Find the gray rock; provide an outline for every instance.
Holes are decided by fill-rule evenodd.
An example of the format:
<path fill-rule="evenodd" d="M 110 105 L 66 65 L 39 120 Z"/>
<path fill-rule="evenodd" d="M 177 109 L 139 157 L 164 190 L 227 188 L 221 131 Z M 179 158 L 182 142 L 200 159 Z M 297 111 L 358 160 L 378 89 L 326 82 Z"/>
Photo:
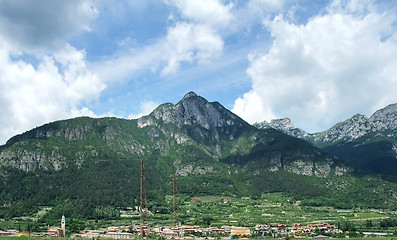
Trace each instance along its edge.
<path fill-rule="evenodd" d="M 391 104 L 384 108 L 377 111 L 369 118 L 361 114 L 357 114 L 341 123 L 336 124 L 327 131 L 311 134 L 307 133 L 301 129 L 295 127 L 289 118 L 277 119 L 271 120 L 269 124 L 265 121 L 261 123 L 255 123 L 254 126 L 264 129 L 267 128 L 273 128 L 281 131 L 291 136 L 309 141 L 309 142 L 320 143 L 336 143 L 340 141 L 351 141 L 361 137 L 369 133 L 378 132 L 383 132 L 387 131 L 388 137 L 397 137 L 397 104 Z"/>

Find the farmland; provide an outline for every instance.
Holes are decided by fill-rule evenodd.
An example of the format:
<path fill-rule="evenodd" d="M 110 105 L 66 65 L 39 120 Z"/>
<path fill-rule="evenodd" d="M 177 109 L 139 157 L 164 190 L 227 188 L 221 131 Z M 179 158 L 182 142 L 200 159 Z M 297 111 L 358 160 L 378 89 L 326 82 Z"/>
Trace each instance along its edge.
<path fill-rule="evenodd" d="M 203 227 L 220 227 L 224 225 L 254 228 L 258 224 L 265 224 L 278 223 L 290 226 L 296 222 L 304 225 L 327 222 L 345 231 L 370 232 L 379 232 L 393 234 L 397 233 L 397 228 L 394 224 L 397 217 L 396 211 L 377 209 L 363 209 L 359 208 L 349 209 L 336 209 L 331 207 L 317 206 L 319 207 L 306 206 L 280 193 L 263 194 L 259 199 L 216 196 L 200 196 L 190 197 L 182 195 L 179 198 L 179 217 L 181 225 L 195 225 Z M 116 209 L 117 217 L 92 220 L 67 218 L 67 229 L 69 233 L 85 229 L 96 229 L 113 226 L 139 225 L 140 218 L 136 205 L 128 209 Z M 44 231 L 48 225 L 59 225 L 59 222 L 51 221 L 46 221 L 46 213 L 51 210 L 47 207 L 43 207 L 40 211 L 29 216 L 23 216 L 0 222 L 0 229 L 14 229 L 24 231 Z M 149 201 L 149 209 L 153 209 L 149 214 L 149 226 L 169 226 L 173 224 L 172 205 L 172 196 L 166 196 L 166 200 L 169 207 L 165 213 L 155 207 L 155 203 Z"/>

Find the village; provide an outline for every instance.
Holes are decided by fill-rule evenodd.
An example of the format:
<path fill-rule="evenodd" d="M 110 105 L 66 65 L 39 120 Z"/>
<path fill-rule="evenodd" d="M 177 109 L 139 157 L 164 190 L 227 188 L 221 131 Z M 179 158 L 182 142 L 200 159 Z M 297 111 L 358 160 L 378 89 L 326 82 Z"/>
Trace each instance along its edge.
<path fill-rule="evenodd" d="M 95 230 L 86 229 L 78 233 L 68 234 L 66 231 L 66 223 L 64 215 L 61 221 L 61 227 L 48 227 L 47 232 L 19 232 L 16 230 L 0 231 L 0 236 L 22 236 L 45 237 L 60 237 L 83 238 L 99 239 L 99 238 L 122 239 L 133 239 L 145 236 L 155 236 L 167 239 L 188 239 L 207 238 L 205 239 L 223 238 L 227 239 L 234 238 L 248 238 L 251 236 L 261 237 L 259 236 L 285 237 L 304 238 L 309 236 L 315 238 L 328 238 L 322 234 L 343 233 L 333 225 L 326 223 L 314 224 L 310 224 L 306 226 L 302 226 L 302 224 L 295 224 L 288 226 L 284 224 L 274 223 L 267 225 L 257 225 L 253 227 L 243 227 L 231 226 L 211 227 L 205 228 L 198 226 L 160 226 L 150 227 L 138 225 L 121 226 L 102 228 Z"/>

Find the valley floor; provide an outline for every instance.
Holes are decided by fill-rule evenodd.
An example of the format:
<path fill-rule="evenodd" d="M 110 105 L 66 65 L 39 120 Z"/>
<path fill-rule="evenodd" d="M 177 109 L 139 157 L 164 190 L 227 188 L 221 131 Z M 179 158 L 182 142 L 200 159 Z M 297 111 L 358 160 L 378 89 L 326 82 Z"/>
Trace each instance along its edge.
<path fill-rule="evenodd" d="M 325 233 L 335 238 L 339 236 L 389 236 L 381 239 L 388 239 L 392 236 L 397 236 L 397 212 L 383 209 L 362 209 L 358 207 L 353 209 L 339 209 L 323 206 L 304 206 L 299 201 L 295 201 L 280 193 L 263 194 L 259 199 L 224 197 L 226 196 L 198 196 L 194 197 L 180 196 L 179 201 L 179 215 L 180 225 L 193 227 L 202 229 L 191 236 L 199 237 L 203 236 L 220 237 L 230 237 L 231 233 L 209 234 L 202 233 L 211 229 L 224 229 L 226 225 L 249 229 L 250 238 L 281 238 L 285 236 L 302 235 L 308 237 L 316 235 L 325 235 L 319 229 L 321 224 L 326 223 L 335 230 Z M 66 228 L 67 236 L 82 231 L 82 235 L 95 229 L 104 238 L 106 232 L 120 232 L 134 234 L 129 236 L 135 238 L 139 232 L 140 218 L 139 212 L 133 207 L 128 209 L 119 209 L 120 217 L 112 219 L 102 219 L 92 220 L 74 219 L 66 216 Z M 19 217 L 8 220 L 0 220 L 0 230 L 18 229 L 24 231 L 30 229 L 34 232 L 46 232 L 48 225 L 60 225 L 60 221 L 44 222 L 46 214 L 52 207 L 43 207 L 40 211 L 32 216 Z M 173 226 L 173 211 L 168 209 L 167 213 L 149 212 L 149 227 L 168 231 L 164 226 Z M 318 225 L 306 234 L 302 233 L 303 229 L 311 225 Z M 167 196 L 167 200 L 172 210 L 172 196 Z M 300 228 L 302 230 L 288 233 L 286 232 L 295 228 Z M 128 226 L 123 229 L 114 226 Z M 135 225 L 136 229 L 131 228 Z M 374 235 L 367 233 L 375 233 Z"/>

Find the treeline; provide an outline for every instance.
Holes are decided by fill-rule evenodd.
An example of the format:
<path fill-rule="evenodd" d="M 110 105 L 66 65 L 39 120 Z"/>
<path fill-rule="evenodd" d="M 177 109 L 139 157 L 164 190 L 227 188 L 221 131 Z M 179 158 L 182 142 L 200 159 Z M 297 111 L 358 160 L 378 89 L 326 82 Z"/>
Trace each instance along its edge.
<path fill-rule="evenodd" d="M 0 182 L 4 182 L 0 191 L 0 218 L 7 219 L 22 216 L 30 216 L 38 211 L 39 206 L 51 206 L 53 210 L 47 214 L 49 219 L 57 219 L 64 214 L 74 218 L 93 219 L 113 218 L 119 215 L 110 209 L 130 207 L 139 204 L 140 180 L 139 181 L 140 169 L 131 164 L 126 161 L 116 160 L 111 160 L 101 161 L 81 169 L 74 167 L 66 168 L 56 172 L 45 171 L 25 172 L 15 169 L 7 169 L 8 174 L 7 177 L 0 175 Z M 146 184 L 148 197 L 153 202 L 163 203 L 164 196 L 167 190 L 172 191 L 170 184 L 159 179 L 148 179 Z M 154 207 L 161 208 L 158 204 L 153 204 Z"/>

